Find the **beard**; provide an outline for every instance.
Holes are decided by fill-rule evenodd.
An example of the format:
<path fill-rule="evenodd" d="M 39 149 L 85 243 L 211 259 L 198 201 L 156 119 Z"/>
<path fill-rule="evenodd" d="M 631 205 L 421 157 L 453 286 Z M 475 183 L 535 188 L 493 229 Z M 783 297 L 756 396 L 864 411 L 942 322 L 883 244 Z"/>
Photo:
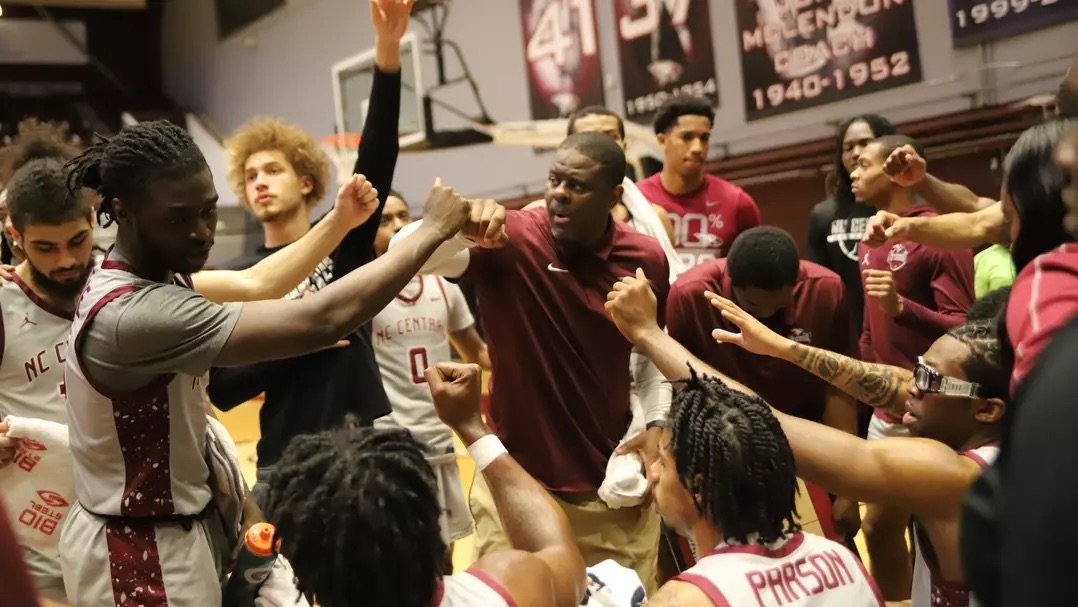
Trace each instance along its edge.
<path fill-rule="evenodd" d="M 56 280 L 42 273 L 31 263 L 29 267 L 34 284 L 51 297 L 59 300 L 68 301 L 74 300 L 84 288 L 90 272 L 90 266 L 82 266 L 74 268 L 80 272 L 77 278 L 63 281 Z"/>

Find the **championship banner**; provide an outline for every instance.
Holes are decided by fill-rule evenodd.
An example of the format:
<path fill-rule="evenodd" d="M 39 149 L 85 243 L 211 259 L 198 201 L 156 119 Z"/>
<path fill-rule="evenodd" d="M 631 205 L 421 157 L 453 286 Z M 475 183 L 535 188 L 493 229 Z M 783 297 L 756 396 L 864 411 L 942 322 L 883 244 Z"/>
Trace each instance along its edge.
<path fill-rule="evenodd" d="M 707 98 L 718 107 L 718 88 L 711 32 L 708 0 L 615 0 L 622 82 L 625 101 L 624 118 L 640 123 L 650 123 L 656 109 L 670 96 L 693 95 Z"/>
<path fill-rule="evenodd" d="M 582 107 L 605 104 L 593 0 L 521 0 L 521 13 L 525 45 L 525 57 L 528 70 L 532 116 L 534 120 L 566 117 Z"/>
<path fill-rule="evenodd" d="M 914 17 L 913 0 L 864 1 L 820 0 L 810 3 L 787 0 L 736 0 L 744 96 L 747 120 L 755 120 L 921 81 L 922 75 Z"/>
<path fill-rule="evenodd" d="M 954 47 L 963 47 L 1031 31 L 1078 18 L 1078 3 L 1073 0 L 949 0 L 951 28 Z"/>

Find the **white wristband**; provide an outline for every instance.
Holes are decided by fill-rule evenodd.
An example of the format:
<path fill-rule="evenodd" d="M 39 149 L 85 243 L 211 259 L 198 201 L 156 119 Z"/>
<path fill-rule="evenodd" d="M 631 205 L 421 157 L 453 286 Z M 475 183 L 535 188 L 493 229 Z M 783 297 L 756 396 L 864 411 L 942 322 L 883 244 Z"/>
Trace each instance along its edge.
<path fill-rule="evenodd" d="M 482 471 L 501 455 L 508 452 L 498 437 L 493 434 L 488 434 L 477 440 L 466 448 L 475 462 L 478 471 Z"/>

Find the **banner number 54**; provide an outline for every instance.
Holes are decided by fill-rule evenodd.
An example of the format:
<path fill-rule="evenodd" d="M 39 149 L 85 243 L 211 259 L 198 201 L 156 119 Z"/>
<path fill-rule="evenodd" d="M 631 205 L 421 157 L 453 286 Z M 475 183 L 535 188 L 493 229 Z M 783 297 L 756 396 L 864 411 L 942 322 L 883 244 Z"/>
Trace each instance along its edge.
<path fill-rule="evenodd" d="M 686 25 L 691 0 L 629 0 L 630 14 L 624 15 L 619 19 L 619 32 L 623 40 L 633 40 L 637 38 L 650 35 L 658 31 L 660 23 L 660 4 L 664 5 L 671 18 L 672 25 L 676 28 Z M 631 16 L 642 10 L 638 17 Z"/>

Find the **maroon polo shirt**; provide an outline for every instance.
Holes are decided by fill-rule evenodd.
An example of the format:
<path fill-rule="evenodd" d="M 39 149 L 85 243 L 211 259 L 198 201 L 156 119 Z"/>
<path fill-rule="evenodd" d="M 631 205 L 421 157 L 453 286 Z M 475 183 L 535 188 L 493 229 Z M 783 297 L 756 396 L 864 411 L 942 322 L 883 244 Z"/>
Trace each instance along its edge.
<path fill-rule="evenodd" d="M 606 236 L 593 251 L 572 253 L 560 248 L 552 238 L 546 208 L 527 211 L 507 211 L 508 244 L 502 249 L 472 249 L 468 268 L 462 278 L 475 284 L 483 326 L 488 338 L 492 367 L 490 419 L 498 436 L 520 464 L 550 490 L 573 492 L 596 491 L 604 478 L 607 461 L 629 424 L 630 346 L 607 315 L 604 305 L 614 282 L 640 268 L 652 279 L 659 303 L 659 319 L 664 318 L 664 303 L 668 290 L 668 263 L 658 241 L 611 220 Z"/>
<path fill-rule="evenodd" d="M 918 356 L 923 355 L 932 343 L 952 328 L 962 323 L 975 298 L 973 284 L 973 255 L 969 249 L 948 250 L 931 247 L 909 241 L 900 241 L 873 248 L 863 243 L 859 245 L 858 254 L 861 269 L 891 270 L 896 288 L 904 303 L 904 312 L 896 318 L 889 317 L 878 301 L 866 295 L 860 346 L 862 360 L 912 369 Z M 907 217 L 937 215 L 928 207 L 922 204 L 901 215 Z M 900 419 L 878 408 L 874 414 L 896 424 Z"/>
<path fill-rule="evenodd" d="M 797 366 L 776 358 L 753 354 L 735 345 L 718 343 L 711 336 L 712 329 L 721 327 L 737 332 L 704 297 L 704 291 L 709 290 L 736 302 L 727 269 L 727 259 L 717 259 L 699 265 L 682 274 L 672 287 L 667 302 L 667 325 L 670 335 L 704 361 L 760 394 L 771 405 L 786 413 L 815 421 L 822 418 L 828 384 Z M 809 261 L 801 261 L 797 280 L 793 289 L 791 305 L 764 323 L 774 331 L 795 341 L 843 354 L 853 354 L 856 343 L 841 279 L 836 273 Z"/>

